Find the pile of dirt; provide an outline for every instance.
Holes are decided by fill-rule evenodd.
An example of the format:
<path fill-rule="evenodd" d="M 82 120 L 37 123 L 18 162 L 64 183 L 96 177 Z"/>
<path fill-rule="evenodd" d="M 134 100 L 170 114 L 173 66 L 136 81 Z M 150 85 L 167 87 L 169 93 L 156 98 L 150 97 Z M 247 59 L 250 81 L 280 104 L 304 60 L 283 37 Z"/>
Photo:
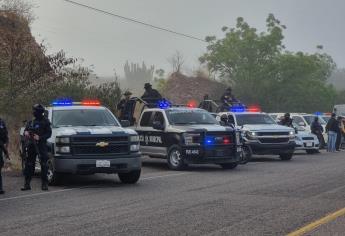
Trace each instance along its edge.
<path fill-rule="evenodd" d="M 163 93 L 165 97 L 171 101 L 176 104 L 185 104 L 192 100 L 194 100 L 198 102 L 202 101 L 205 94 L 209 94 L 209 99 L 215 100 L 219 100 L 222 94 L 225 90 L 225 85 L 219 82 L 203 77 L 189 77 L 184 75 L 180 73 L 173 73 L 170 77 L 167 82 Z"/>

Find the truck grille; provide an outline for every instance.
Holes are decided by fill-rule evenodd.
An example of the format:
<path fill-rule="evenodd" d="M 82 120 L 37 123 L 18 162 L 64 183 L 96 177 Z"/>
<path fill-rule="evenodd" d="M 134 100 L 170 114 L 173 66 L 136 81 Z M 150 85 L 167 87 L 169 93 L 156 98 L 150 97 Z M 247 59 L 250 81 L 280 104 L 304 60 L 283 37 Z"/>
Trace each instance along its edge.
<path fill-rule="evenodd" d="M 73 153 L 76 155 L 86 155 L 105 154 L 125 154 L 129 152 L 129 150 L 128 145 L 118 145 L 116 146 L 101 147 L 91 146 L 74 146 L 73 149 Z"/>
<path fill-rule="evenodd" d="M 259 141 L 262 143 L 287 143 L 289 140 L 289 138 L 259 138 Z"/>
<path fill-rule="evenodd" d="M 228 157 L 233 155 L 233 149 L 231 148 L 215 148 L 211 149 L 206 149 L 205 151 L 206 157 Z"/>
<path fill-rule="evenodd" d="M 71 138 L 72 151 L 74 155 L 118 155 L 125 154 L 129 153 L 129 140 L 128 136 L 120 136 L 90 135 L 83 135 L 79 136 L 75 136 Z M 100 143 L 102 145 L 96 145 Z"/>
<path fill-rule="evenodd" d="M 276 136 L 289 135 L 289 132 L 258 132 L 258 136 Z"/>
<path fill-rule="evenodd" d="M 225 145 L 234 144 L 234 133 L 226 132 L 228 133 L 215 133 L 211 132 L 213 133 L 206 133 L 205 140 L 205 144 L 216 145 Z"/>

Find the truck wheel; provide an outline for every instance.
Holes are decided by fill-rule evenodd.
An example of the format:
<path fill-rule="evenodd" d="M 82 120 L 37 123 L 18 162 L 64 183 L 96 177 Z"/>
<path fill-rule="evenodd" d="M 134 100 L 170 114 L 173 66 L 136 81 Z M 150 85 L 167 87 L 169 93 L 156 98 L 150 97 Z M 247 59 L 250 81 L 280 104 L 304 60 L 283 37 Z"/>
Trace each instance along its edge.
<path fill-rule="evenodd" d="M 240 164 L 245 164 L 249 162 L 251 160 L 252 156 L 252 151 L 250 147 L 251 146 L 247 146 L 245 145 L 242 147 L 241 160 Z"/>
<path fill-rule="evenodd" d="M 280 155 L 280 159 L 284 161 L 288 161 L 292 159 L 293 153 L 283 153 L 281 154 Z"/>
<path fill-rule="evenodd" d="M 224 169 L 235 169 L 238 165 L 238 163 L 223 163 L 225 164 L 220 164 L 220 166 Z"/>
<path fill-rule="evenodd" d="M 167 160 L 169 168 L 173 170 L 181 170 L 185 168 L 186 168 L 186 164 L 184 163 L 181 149 L 177 146 L 172 146 L 169 150 Z"/>
<path fill-rule="evenodd" d="M 141 168 L 140 170 L 136 170 L 126 173 L 118 173 L 118 176 L 122 183 L 127 184 L 133 184 L 137 183 L 138 179 L 139 180 L 141 173 Z"/>
<path fill-rule="evenodd" d="M 60 183 L 61 179 L 61 174 L 55 172 L 54 163 L 53 165 L 53 161 L 54 160 L 50 159 L 47 161 L 48 169 L 47 174 L 48 184 L 51 185 L 58 185 Z"/>

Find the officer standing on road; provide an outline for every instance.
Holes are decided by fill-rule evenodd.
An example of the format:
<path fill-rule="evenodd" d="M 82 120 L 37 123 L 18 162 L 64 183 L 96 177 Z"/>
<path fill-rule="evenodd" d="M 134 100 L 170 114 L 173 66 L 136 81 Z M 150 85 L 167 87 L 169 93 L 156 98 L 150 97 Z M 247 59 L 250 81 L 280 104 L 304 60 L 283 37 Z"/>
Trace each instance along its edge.
<path fill-rule="evenodd" d="M 129 116 L 128 112 L 129 112 L 127 108 L 129 107 L 127 106 L 132 94 L 130 91 L 126 91 L 123 95 L 124 95 L 124 98 L 121 100 L 120 101 L 117 106 L 117 110 L 121 113 L 119 113 L 119 118 L 122 120 L 129 120 L 130 117 Z"/>
<path fill-rule="evenodd" d="M 145 91 L 141 98 L 146 102 L 150 104 L 155 104 L 158 100 L 162 99 L 162 97 L 160 93 L 155 89 L 153 89 L 151 84 L 149 83 L 145 83 L 144 87 Z"/>
<path fill-rule="evenodd" d="M 7 150 L 8 142 L 8 133 L 5 122 L 0 118 L 0 194 L 4 194 L 5 193 L 3 189 L 2 175 L 1 172 L 4 165 L 4 158 L 3 154 L 5 154 L 5 156 L 8 160 L 9 159 L 8 148 Z"/>
<path fill-rule="evenodd" d="M 326 126 L 326 131 L 328 134 L 327 151 L 330 152 L 335 152 L 336 150 L 336 144 L 337 134 L 339 127 L 338 122 L 336 119 L 336 114 L 334 113 L 332 113 L 331 117 Z"/>
<path fill-rule="evenodd" d="M 318 139 L 320 144 L 319 148 L 322 149 L 325 147 L 325 143 L 324 138 L 322 134 L 324 131 L 324 130 L 322 126 L 319 121 L 319 117 L 317 115 L 314 119 L 314 120 L 311 125 L 311 133 L 312 133 L 316 135 Z"/>
<path fill-rule="evenodd" d="M 25 129 L 24 134 L 27 141 L 27 157 L 25 163 L 25 167 L 24 171 L 25 181 L 24 187 L 21 189 L 22 191 L 31 190 L 30 182 L 35 169 L 36 156 L 38 155 L 40 160 L 41 170 L 42 190 L 47 191 L 48 189 L 48 181 L 47 177 L 48 167 L 47 163 L 48 159 L 47 145 L 47 141 L 51 136 L 52 132 L 49 120 L 44 116 L 45 108 L 41 104 L 37 104 L 33 106 L 33 113 L 34 119 L 28 122 Z"/>
<path fill-rule="evenodd" d="M 290 113 L 285 113 L 284 118 L 280 121 L 280 125 L 286 126 L 289 127 L 294 128 L 293 125 L 293 121 L 290 117 Z"/>

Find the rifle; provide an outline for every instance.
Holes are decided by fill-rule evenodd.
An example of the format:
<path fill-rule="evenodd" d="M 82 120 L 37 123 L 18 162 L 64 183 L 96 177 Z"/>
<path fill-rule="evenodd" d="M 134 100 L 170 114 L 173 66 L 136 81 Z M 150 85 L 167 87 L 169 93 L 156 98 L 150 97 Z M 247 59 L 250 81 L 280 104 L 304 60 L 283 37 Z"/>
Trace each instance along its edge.
<path fill-rule="evenodd" d="M 38 158 L 40 159 L 40 154 L 37 142 L 34 138 L 34 135 L 37 134 L 37 130 L 35 128 L 31 127 L 29 127 L 27 131 L 29 132 L 29 138 L 28 142 L 29 141 L 26 146 L 28 147 L 31 143 L 34 147 L 35 151 Z"/>
<path fill-rule="evenodd" d="M 8 150 L 5 145 L 3 141 L 0 141 L 0 151 L 3 151 L 5 155 L 8 160 L 10 159 Z"/>

